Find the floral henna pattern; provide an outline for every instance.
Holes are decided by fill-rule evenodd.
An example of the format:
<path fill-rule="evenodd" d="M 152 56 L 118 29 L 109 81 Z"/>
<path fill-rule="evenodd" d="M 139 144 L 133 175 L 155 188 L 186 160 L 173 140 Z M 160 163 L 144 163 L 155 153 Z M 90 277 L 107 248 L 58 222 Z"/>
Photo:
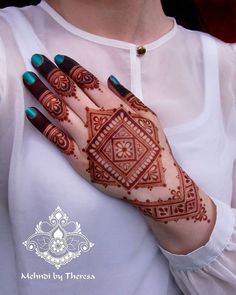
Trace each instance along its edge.
<path fill-rule="evenodd" d="M 69 117 L 69 110 L 67 106 L 64 101 L 55 96 L 51 91 L 47 90 L 43 93 L 42 93 L 38 99 L 39 101 L 51 115 L 54 118 L 62 122 L 63 121 L 71 122 L 68 117 Z"/>
<path fill-rule="evenodd" d="M 44 129 L 43 134 L 53 143 L 65 154 L 69 156 L 69 155 L 73 155 L 77 160 L 78 158 L 75 153 L 75 145 L 73 140 L 63 132 L 58 129 L 58 128 L 51 124 L 50 124 Z"/>
<path fill-rule="evenodd" d="M 107 117 L 101 116 L 94 116 L 93 119 L 93 123 L 94 131 L 97 132 L 103 125 L 108 119 Z"/>
<path fill-rule="evenodd" d="M 178 171 L 178 176 L 176 177 L 180 180 L 180 185 L 177 190 L 170 190 L 171 195 L 172 197 L 165 201 L 160 199 L 157 201 L 152 202 L 146 199 L 146 202 L 142 202 L 136 199 L 134 200 L 128 200 L 128 202 L 138 208 L 143 214 L 148 216 L 155 220 L 164 222 L 166 223 L 170 221 L 178 221 L 179 219 L 194 220 L 194 222 L 201 221 L 205 221 L 210 222 L 207 216 L 207 212 L 202 200 L 199 195 L 199 189 L 187 174 L 176 164 L 175 165 Z"/>
<path fill-rule="evenodd" d="M 153 125 L 151 121 L 145 118 L 140 117 L 139 119 L 138 117 L 138 122 L 146 131 L 147 132 L 151 135 L 155 134 L 153 133 L 156 132 L 157 129 L 156 126 L 154 130 Z"/>
<path fill-rule="evenodd" d="M 100 83 L 98 79 L 91 73 L 89 72 L 79 65 L 75 65 L 70 71 L 69 74 L 72 78 L 77 84 L 77 85 L 83 89 L 90 90 L 98 89 L 101 93 L 102 91 L 102 89 L 100 87 Z"/>
<path fill-rule="evenodd" d="M 77 100 L 79 101 L 80 100 L 76 94 L 76 85 L 72 79 L 71 79 L 62 72 L 62 71 L 58 69 L 54 69 L 48 74 L 47 79 L 47 80 L 50 84 L 55 90 L 58 94 L 64 97 L 73 97 Z"/>
<path fill-rule="evenodd" d="M 79 101 L 80 100 L 77 95 L 76 90 L 76 85 L 74 81 L 61 70 L 56 67 L 55 64 L 50 61 L 46 56 L 37 54 L 32 57 L 32 63 L 33 65 L 37 70 L 49 83 L 54 89 L 60 97 L 66 97 L 70 98 L 72 97 L 77 100 Z M 42 83 L 39 79 L 38 84 Z M 37 63 L 41 60 L 40 64 Z M 36 60 L 36 65 L 35 63 Z"/>
<path fill-rule="evenodd" d="M 89 143 L 85 150 L 89 157 L 89 171 L 92 181 L 106 186 L 111 185 L 120 186 L 129 192 L 134 188 L 144 187 L 150 189 L 157 186 L 165 186 L 164 170 L 161 158 L 161 149 L 155 128 L 151 121 L 144 119 L 149 129 L 145 129 L 146 124 L 141 124 L 139 115 L 128 112 L 122 107 L 118 109 L 112 110 L 99 110 L 87 109 L 87 125 L 89 129 Z"/>

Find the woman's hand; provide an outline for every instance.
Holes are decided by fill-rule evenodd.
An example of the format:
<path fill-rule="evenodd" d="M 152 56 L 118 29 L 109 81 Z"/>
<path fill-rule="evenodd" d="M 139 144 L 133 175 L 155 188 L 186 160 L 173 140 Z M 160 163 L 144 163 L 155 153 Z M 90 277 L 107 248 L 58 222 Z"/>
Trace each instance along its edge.
<path fill-rule="evenodd" d="M 156 115 L 128 90 L 121 85 L 115 77 L 110 76 L 108 80 L 108 87 L 102 84 L 99 80 L 71 58 L 59 55 L 55 57 L 56 66 L 44 56 L 36 54 L 32 58 L 32 63 L 37 71 L 46 79 L 55 92 L 50 91 L 48 87 L 33 72 L 26 72 L 23 77 L 24 83 L 29 90 L 44 107 L 52 117 L 58 120 L 63 130 L 59 129 L 48 120 L 40 111 L 33 107 L 27 109 L 26 114 L 31 123 L 62 151 L 76 171 L 88 181 L 109 196 L 127 200 L 128 202 L 141 209 L 144 214 L 149 216 L 155 220 L 166 222 L 174 220 L 184 219 L 196 221 L 209 221 L 206 212 L 205 205 L 202 198 L 204 194 L 180 167 L 174 158 L 158 119 Z"/>

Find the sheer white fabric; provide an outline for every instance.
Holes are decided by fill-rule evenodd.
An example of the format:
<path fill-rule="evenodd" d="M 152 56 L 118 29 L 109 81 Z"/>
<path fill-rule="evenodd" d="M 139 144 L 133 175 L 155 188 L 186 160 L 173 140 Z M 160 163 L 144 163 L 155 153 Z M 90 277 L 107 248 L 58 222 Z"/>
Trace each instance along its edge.
<path fill-rule="evenodd" d="M 0 12 L 0 194 L 0 294 L 18 294 L 27 295 L 50 294 L 54 292 L 58 294 L 109 294 L 120 295 L 167 294 L 172 295 L 181 293 L 188 294 L 202 294 L 209 289 L 215 294 L 236 294 L 236 243 L 235 212 L 230 205 L 236 203 L 232 196 L 233 186 L 233 169 L 236 153 L 236 115 L 235 111 L 236 87 L 236 56 L 233 47 L 202 33 L 189 31 L 175 24 L 170 32 L 156 41 L 145 45 L 147 52 L 143 57 L 136 56 L 136 44 L 104 38 L 82 31 L 67 22 L 43 1 L 39 6 L 21 9 L 8 8 Z M 175 157 L 191 177 L 214 199 L 217 206 L 217 222 L 210 240 L 206 245 L 187 255 L 174 255 L 158 247 L 156 242 L 139 212 L 124 202 L 112 199 L 97 191 L 73 171 L 60 152 L 29 124 L 24 115 L 24 109 L 28 106 L 36 106 L 44 113 L 43 109 L 38 103 L 25 89 L 22 82 L 22 73 L 27 70 L 33 70 L 30 64 L 30 58 L 33 53 L 43 53 L 52 59 L 58 53 L 70 56 L 96 75 L 105 83 L 110 73 L 114 75 L 157 113 L 173 150 Z M 21 278 L 22 273 L 52 273 L 56 269 L 32 252 L 27 251 L 22 244 L 34 231 L 34 227 L 39 221 L 46 220 L 58 205 L 73 219 L 80 222 L 82 230 L 95 245 L 92 250 L 62 267 L 59 273 L 72 272 L 76 274 L 93 273 L 97 279 L 88 281 L 65 280 L 61 282 L 54 280 L 27 280 Z"/>

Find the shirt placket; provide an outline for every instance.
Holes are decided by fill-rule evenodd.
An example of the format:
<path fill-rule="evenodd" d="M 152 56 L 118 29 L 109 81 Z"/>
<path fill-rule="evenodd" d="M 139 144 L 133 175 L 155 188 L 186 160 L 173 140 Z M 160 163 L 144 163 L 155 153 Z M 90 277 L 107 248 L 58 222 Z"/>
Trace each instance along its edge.
<path fill-rule="evenodd" d="M 130 72 L 131 80 L 131 90 L 139 99 L 143 101 L 142 81 L 141 63 L 141 59 L 144 54 L 146 53 L 146 49 L 142 46 L 132 46 L 130 49 L 130 56 L 131 74 Z"/>

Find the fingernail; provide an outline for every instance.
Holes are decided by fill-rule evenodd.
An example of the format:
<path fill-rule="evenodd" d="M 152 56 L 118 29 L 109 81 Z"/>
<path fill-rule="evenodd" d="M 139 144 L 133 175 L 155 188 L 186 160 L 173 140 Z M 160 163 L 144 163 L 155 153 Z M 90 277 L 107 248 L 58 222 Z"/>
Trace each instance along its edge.
<path fill-rule="evenodd" d="M 59 54 L 55 56 L 54 60 L 56 64 L 61 64 L 64 60 L 64 56 Z"/>
<path fill-rule="evenodd" d="M 112 75 L 109 77 L 112 82 L 116 85 L 120 85 L 120 83 L 116 77 Z"/>
<path fill-rule="evenodd" d="M 35 83 L 36 81 L 36 75 L 32 72 L 28 72 L 28 71 L 23 74 L 23 79 L 26 84 L 31 85 Z"/>
<path fill-rule="evenodd" d="M 31 107 L 30 107 L 25 110 L 26 116 L 30 119 L 32 119 L 36 117 L 37 113 L 37 111 Z"/>
<path fill-rule="evenodd" d="M 34 66 L 39 67 L 41 64 L 42 66 L 42 64 L 44 60 L 42 55 L 38 54 L 34 54 L 31 58 L 31 61 Z"/>
<path fill-rule="evenodd" d="M 109 80 L 112 86 L 112 88 L 116 90 L 120 96 L 124 97 L 128 94 L 130 93 L 129 90 L 124 87 L 118 80 L 115 76 L 111 75 L 112 76 L 109 76 L 108 80 Z M 108 82 L 108 87 L 110 87 L 109 84 Z"/>

